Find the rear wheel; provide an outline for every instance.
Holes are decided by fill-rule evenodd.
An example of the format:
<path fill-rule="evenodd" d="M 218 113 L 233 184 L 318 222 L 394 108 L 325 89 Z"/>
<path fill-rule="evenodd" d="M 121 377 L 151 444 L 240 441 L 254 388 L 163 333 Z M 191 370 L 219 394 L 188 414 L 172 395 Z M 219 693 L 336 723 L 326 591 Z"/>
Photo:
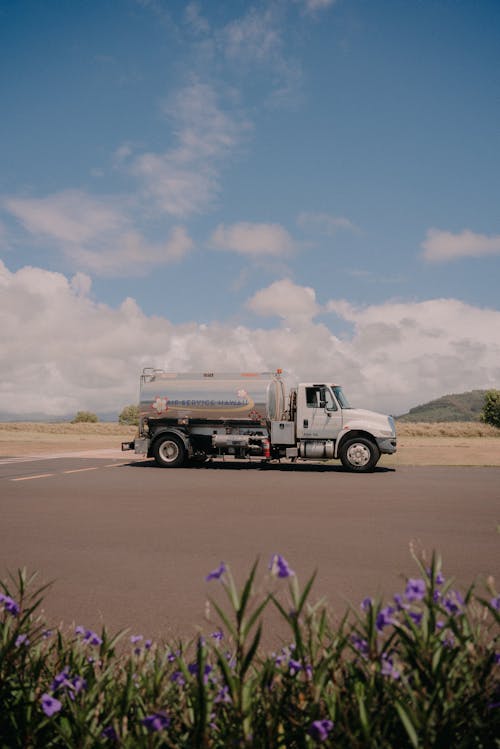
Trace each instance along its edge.
<path fill-rule="evenodd" d="M 186 461 L 186 449 L 183 442 L 179 437 L 172 435 L 168 435 L 158 438 L 153 447 L 153 453 L 156 463 L 161 467 L 168 467 L 173 468 L 181 466 Z"/>
<path fill-rule="evenodd" d="M 360 437 L 346 440 L 341 446 L 339 450 L 339 456 L 344 467 L 348 470 L 354 472 L 369 472 L 373 470 L 380 457 L 380 452 L 377 446 L 372 442 L 365 438 Z"/>

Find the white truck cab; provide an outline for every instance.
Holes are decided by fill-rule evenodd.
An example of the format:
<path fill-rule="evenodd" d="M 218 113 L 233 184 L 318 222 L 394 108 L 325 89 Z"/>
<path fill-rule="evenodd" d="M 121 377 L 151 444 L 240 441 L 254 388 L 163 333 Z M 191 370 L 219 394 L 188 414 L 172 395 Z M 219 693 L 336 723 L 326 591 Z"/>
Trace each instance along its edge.
<path fill-rule="evenodd" d="M 339 458 L 347 469 L 360 472 L 371 470 L 378 461 L 382 453 L 395 453 L 397 445 L 394 419 L 390 416 L 367 410 L 351 408 L 340 386 L 331 383 L 299 383 L 296 392 L 296 409 L 295 418 L 299 457 Z"/>

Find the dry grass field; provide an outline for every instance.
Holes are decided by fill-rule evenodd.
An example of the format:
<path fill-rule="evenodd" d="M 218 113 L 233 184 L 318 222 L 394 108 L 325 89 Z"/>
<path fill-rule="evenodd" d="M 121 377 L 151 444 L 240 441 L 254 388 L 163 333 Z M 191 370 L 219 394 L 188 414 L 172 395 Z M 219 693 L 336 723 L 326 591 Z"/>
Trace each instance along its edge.
<path fill-rule="evenodd" d="M 398 439 L 398 452 L 392 456 L 383 456 L 380 464 L 385 466 L 418 465 L 500 466 L 500 430 L 480 423 L 458 422 L 454 423 L 397 423 Z M 136 431 L 135 427 L 122 426 L 117 423 L 18 423 L 0 423 L 0 457 L 17 456 L 33 456 L 51 453 L 82 451 L 92 451 L 100 449 L 120 449 L 121 442 L 132 439 Z"/>
<path fill-rule="evenodd" d="M 5 422 L 0 424 L 0 457 L 11 456 L 34 456 L 49 453 L 67 452 L 116 448 L 120 449 L 122 441 L 131 440 L 137 431 L 135 427 L 122 426 L 117 423 L 82 423 L 72 424 L 68 422 L 55 423 Z"/>

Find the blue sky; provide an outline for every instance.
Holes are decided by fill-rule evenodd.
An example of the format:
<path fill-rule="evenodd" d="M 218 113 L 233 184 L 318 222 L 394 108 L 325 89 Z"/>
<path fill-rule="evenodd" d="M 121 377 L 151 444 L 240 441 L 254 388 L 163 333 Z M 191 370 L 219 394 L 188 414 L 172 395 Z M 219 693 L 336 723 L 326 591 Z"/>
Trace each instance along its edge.
<path fill-rule="evenodd" d="M 7 3 L 0 6 L 0 84 L 2 107 L 0 154 L 0 357 L 5 377 L 0 389 L 0 412 L 67 413 L 79 408 L 113 410 L 135 399 L 139 369 L 149 364 L 175 370 L 271 368 L 280 365 L 300 378 L 323 376 L 342 382 L 358 404 L 396 413 L 447 392 L 500 386 L 500 3 L 492 1 L 290 0 L 177 2 L 166 0 L 104 0 L 63 4 L 51 1 Z"/>

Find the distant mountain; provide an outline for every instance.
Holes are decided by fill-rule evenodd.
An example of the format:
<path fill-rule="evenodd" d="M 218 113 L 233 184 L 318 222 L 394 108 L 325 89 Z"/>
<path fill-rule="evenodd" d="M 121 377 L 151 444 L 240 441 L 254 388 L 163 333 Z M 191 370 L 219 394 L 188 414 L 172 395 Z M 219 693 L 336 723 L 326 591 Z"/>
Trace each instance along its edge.
<path fill-rule="evenodd" d="M 483 408 L 486 390 L 474 390 L 463 393 L 446 395 L 410 409 L 408 413 L 395 417 L 402 422 L 471 422 L 480 420 L 480 414 Z"/>

